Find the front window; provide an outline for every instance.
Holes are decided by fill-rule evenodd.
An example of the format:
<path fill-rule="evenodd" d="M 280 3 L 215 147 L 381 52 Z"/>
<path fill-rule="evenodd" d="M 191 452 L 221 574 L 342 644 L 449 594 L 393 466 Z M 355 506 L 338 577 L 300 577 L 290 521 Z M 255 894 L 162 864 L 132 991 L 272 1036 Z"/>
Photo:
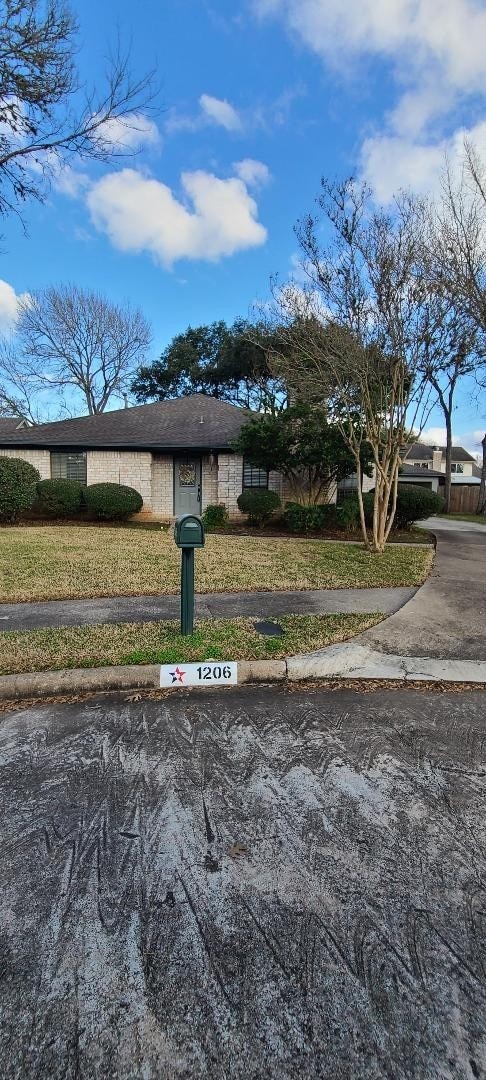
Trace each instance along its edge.
<path fill-rule="evenodd" d="M 429 462 L 415 462 L 415 467 L 423 469 L 429 469 Z"/>
<path fill-rule="evenodd" d="M 268 489 L 268 471 L 258 468 L 247 461 L 243 461 L 243 488 L 261 488 Z"/>
<path fill-rule="evenodd" d="M 451 466 L 451 473 L 462 474 L 464 473 L 464 469 L 463 464 L 459 463 L 452 463 Z"/>
<path fill-rule="evenodd" d="M 65 453 L 51 452 L 51 479 L 61 478 L 80 482 L 86 485 L 87 477 L 86 453 L 82 452 L 78 453 Z"/>

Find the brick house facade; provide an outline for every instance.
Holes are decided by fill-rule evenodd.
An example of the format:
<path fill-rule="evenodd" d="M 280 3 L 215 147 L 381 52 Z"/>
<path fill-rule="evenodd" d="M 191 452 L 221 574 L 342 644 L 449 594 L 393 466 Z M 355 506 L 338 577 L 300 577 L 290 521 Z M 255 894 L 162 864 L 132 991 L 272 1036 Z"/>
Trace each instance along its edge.
<path fill-rule="evenodd" d="M 22 458 L 36 467 L 42 479 L 63 475 L 90 484 L 108 482 L 131 486 L 141 493 L 144 503 L 141 516 L 167 521 L 183 510 L 201 514 L 209 504 L 224 503 L 231 518 L 239 517 L 237 498 L 245 486 L 270 487 L 284 499 L 286 495 L 281 474 L 248 468 L 242 457 L 234 452 L 231 445 L 243 425 L 254 413 L 204 395 L 197 394 L 185 398 L 79 418 L 17 429 L 0 430 L 0 455 Z"/>

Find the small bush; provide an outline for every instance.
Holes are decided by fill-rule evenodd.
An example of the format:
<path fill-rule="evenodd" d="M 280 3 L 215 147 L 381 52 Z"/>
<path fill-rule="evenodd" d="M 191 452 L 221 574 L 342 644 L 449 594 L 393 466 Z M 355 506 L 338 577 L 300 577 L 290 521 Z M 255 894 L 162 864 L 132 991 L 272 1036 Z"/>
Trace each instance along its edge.
<path fill-rule="evenodd" d="M 444 499 L 429 489 L 424 489 L 418 485 L 408 484 L 399 484 L 397 498 L 397 505 L 394 523 L 394 527 L 398 529 L 409 529 L 414 521 L 422 520 L 432 515 L 442 513 L 444 506 Z"/>
<path fill-rule="evenodd" d="M 111 483 L 99 483 L 86 487 L 85 492 L 85 501 L 87 510 L 101 520 L 122 520 L 140 511 L 143 505 L 143 500 L 139 492 L 128 486 Z"/>
<path fill-rule="evenodd" d="M 84 510 L 84 497 L 85 487 L 80 482 L 61 478 L 41 480 L 37 485 L 36 492 L 36 508 L 42 512 L 51 516 L 60 518 L 74 516 Z"/>
<path fill-rule="evenodd" d="M 248 523 L 251 525 L 262 526 L 281 505 L 279 496 L 276 492 L 265 489 L 249 489 L 244 491 L 238 496 L 237 503 L 241 512 L 247 515 Z"/>
<path fill-rule="evenodd" d="M 202 515 L 202 520 L 206 531 L 210 531 L 219 527 L 222 527 L 226 525 L 228 521 L 228 512 L 224 504 L 211 504 L 207 506 Z"/>
<path fill-rule="evenodd" d="M 336 514 L 338 527 L 344 531 L 357 531 L 360 526 L 360 519 L 358 499 L 356 495 L 347 495 L 342 502 L 336 509 Z"/>
<path fill-rule="evenodd" d="M 36 485 L 40 478 L 39 472 L 30 463 L 18 458 L 0 457 L 0 521 L 14 523 L 21 513 L 30 509 L 34 503 L 36 492 Z"/>
<path fill-rule="evenodd" d="M 401 530 L 408 530 L 415 521 L 423 519 L 433 514 L 441 513 L 444 505 L 444 500 L 429 489 L 424 489 L 417 485 L 399 485 L 397 495 L 397 505 L 392 529 Z M 352 531 L 360 527 L 358 499 L 355 495 L 346 498 L 338 509 L 338 515 L 341 528 Z M 363 501 L 366 525 L 371 529 L 373 522 L 374 492 L 369 492 L 363 495 Z"/>
<path fill-rule="evenodd" d="M 290 532 L 297 533 L 304 533 L 317 532 L 330 528 L 335 528 L 337 523 L 336 507 L 332 504 L 313 505 L 309 506 L 287 501 L 285 506 L 284 521 Z"/>

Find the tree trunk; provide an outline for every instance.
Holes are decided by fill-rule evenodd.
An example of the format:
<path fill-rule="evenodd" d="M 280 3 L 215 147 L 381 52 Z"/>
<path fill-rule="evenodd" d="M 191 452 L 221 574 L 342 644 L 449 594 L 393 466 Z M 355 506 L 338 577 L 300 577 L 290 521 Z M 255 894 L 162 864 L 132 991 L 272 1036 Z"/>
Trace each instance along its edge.
<path fill-rule="evenodd" d="M 450 513 L 451 493 L 451 480 L 452 436 L 452 430 L 451 415 L 450 411 L 445 411 L 446 435 L 446 460 L 445 483 L 445 491 L 444 489 L 445 502 L 444 513 Z"/>
<path fill-rule="evenodd" d="M 357 493 L 361 527 L 365 548 L 369 551 L 369 543 L 366 525 L 363 500 L 362 483 L 362 471 L 360 458 L 358 453 L 356 460 L 357 486 Z"/>
<path fill-rule="evenodd" d="M 482 446 L 483 450 L 482 457 L 482 466 L 481 479 L 479 491 L 478 506 L 477 510 L 478 514 L 486 514 L 486 434 L 485 434 L 482 441 Z"/>

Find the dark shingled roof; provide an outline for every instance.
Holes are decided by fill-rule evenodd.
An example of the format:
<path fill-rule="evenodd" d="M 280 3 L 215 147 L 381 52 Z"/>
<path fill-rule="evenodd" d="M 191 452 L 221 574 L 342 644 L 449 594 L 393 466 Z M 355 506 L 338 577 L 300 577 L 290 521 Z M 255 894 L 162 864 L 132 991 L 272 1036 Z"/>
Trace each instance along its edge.
<path fill-rule="evenodd" d="M 187 449 L 204 451 L 229 449 L 231 443 L 238 435 L 242 426 L 248 419 L 257 414 L 203 394 L 196 394 L 183 398 L 108 412 L 91 416 L 41 424 L 19 431 L 0 431 L 0 445 L 4 447 L 75 448 L 169 450 Z"/>
<path fill-rule="evenodd" d="M 434 447 L 416 441 L 409 449 L 406 453 L 406 462 L 412 462 L 415 460 L 432 460 Z M 458 446 L 452 446 L 452 462 L 471 461 L 475 461 L 474 457 L 466 450 L 462 447 Z M 438 446 L 437 449 L 440 450 L 445 461 L 446 446 Z"/>
<path fill-rule="evenodd" d="M 0 417 L 0 438 L 16 431 L 22 427 L 26 423 L 19 418 L 11 417 Z"/>
<path fill-rule="evenodd" d="M 400 466 L 400 476 L 413 476 L 417 478 L 427 479 L 432 477 L 438 477 L 443 479 L 445 475 L 443 472 L 437 470 L 420 468 L 406 462 Z"/>

